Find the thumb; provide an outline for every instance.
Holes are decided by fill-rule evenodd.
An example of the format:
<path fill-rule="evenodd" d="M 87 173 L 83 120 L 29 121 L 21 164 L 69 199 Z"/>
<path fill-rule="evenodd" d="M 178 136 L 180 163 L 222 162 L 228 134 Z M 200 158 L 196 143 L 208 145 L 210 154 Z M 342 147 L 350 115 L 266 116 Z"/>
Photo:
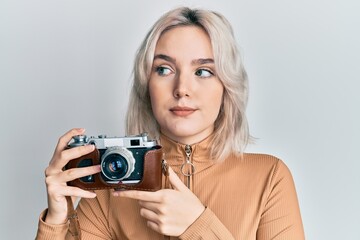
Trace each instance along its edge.
<path fill-rule="evenodd" d="M 169 180 L 174 189 L 182 192 L 185 191 L 189 190 L 188 189 L 181 180 L 178 176 L 169 165 Z"/>

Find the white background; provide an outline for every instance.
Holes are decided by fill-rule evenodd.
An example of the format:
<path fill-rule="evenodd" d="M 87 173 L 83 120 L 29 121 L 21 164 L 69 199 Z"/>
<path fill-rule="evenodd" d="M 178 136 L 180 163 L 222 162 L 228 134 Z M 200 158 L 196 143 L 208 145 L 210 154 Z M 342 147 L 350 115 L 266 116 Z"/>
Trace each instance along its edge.
<path fill-rule="evenodd" d="M 360 128 L 359 66 L 360 62 L 360 3 L 356 0 L 307 0 L 297 1 L 281 0 L 267 1 L 263 0 L 181 1 L 113 1 L 79 0 L 75 1 L 27 0 L 1 0 L 0 5 L 0 128 L 1 164 L 0 233 L 1 239 L 33 239 L 36 233 L 38 216 L 46 206 L 46 194 L 44 182 L 44 170 L 48 164 L 59 136 L 72 127 L 85 127 L 90 135 L 102 133 L 110 135 L 124 135 L 124 116 L 127 104 L 130 74 L 136 50 L 151 25 L 165 12 L 179 5 L 202 7 L 218 11 L 227 17 L 232 24 L 243 55 L 250 82 L 250 98 L 248 108 L 248 116 L 252 135 L 258 138 L 257 143 L 249 147 L 248 151 L 269 153 L 282 158 L 292 171 L 296 185 L 307 239 L 319 240 L 360 239 L 360 173 L 360 159 L 358 155 Z"/>

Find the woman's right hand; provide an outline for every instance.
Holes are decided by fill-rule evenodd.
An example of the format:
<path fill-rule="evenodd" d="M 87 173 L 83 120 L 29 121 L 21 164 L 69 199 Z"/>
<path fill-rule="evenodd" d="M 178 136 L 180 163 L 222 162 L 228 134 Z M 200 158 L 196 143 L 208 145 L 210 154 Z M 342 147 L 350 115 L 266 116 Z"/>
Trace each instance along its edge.
<path fill-rule="evenodd" d="M 68 149 L 67 147 L 69 142 L 73 136 L 84 134 L 85 130 L 81 128 L 77 128 L 69 131 L 60 138 L 48 167 L 46 168 L 45 173 L 46 179 L 45 179 L 47 191 L 48 203 L 48 209 L 45 221 L 50 224 L 64 224 L 67 220 L 67 205 L 66 196 L 74 197 L 89 198 L 93 198 L 97 196 L 94 192 L 86 191 L 76 187 L 67 186 L 67 182 L 82 177 L 94 174 L 100 172 L 100 165 L 80 168 L 75 168 L 63 171 L 64 166 L 70 161 L 92 152 L 96 147 L 93 145 L 86 145 Z"/>

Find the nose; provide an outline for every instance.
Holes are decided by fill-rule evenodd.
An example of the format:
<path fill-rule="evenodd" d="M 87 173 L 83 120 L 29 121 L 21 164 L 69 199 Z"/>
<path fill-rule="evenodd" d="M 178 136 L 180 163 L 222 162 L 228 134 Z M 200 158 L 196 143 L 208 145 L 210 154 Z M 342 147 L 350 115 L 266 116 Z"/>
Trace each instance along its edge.
<path fill-rule="evenodd" d="M 189 94 L 185 91 L 178 89 L 177 88 L 174 92 L 174 97 L 176 98 L 189 97 Z"/>
<path fill-rule="evenodd" d="M 177 78 L 175 82 L 174 90 L 173 95 L 175 98 L 190 97 L 190 87 L 191 82 L 189 77 L 184 76 L 184 74 L 178 74 Z"/>

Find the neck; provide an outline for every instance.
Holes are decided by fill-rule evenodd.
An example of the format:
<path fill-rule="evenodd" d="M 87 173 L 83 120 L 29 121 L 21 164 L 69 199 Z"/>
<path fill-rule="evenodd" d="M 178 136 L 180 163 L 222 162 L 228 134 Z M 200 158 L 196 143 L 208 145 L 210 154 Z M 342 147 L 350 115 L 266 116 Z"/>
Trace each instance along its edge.
<path fill-rule="evenodd" d="M 193 145 L 198 143 L 201 142 L 209 137 L 212 133 L 205 135 L 201 136 L 197 135 L 193 137 L 191 136 L 182 137 L 180 136 L 172 136 L 165 133 L 161 132 L 162 135 L 171 140 L 177 143 L 184 145 Z"/>

